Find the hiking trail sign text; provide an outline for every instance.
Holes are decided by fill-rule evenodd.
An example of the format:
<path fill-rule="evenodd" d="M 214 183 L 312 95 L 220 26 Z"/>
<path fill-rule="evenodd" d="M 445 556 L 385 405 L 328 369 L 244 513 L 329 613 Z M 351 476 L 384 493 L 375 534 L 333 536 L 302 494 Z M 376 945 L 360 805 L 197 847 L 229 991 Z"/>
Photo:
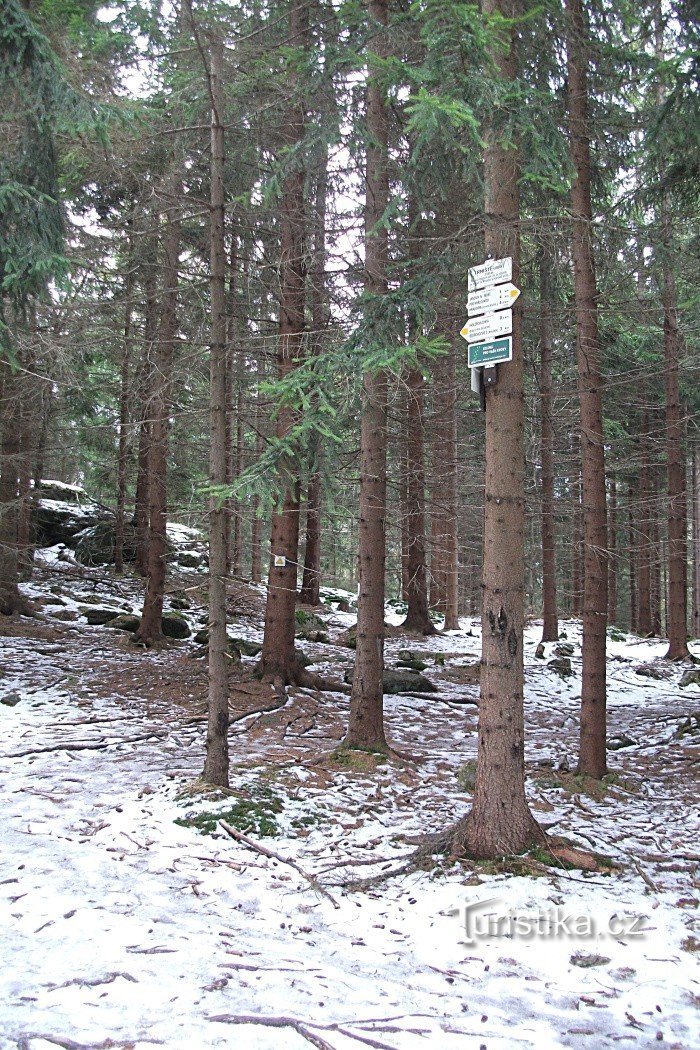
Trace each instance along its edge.
<path fill-rule="evenodd" d="M 513 315 L 511 309 L 507 309 L 469 319 L 459 334 L 470 343 L 491 340 L 510 334 L 512 330 L 512 319 Z"/>
<path fill-rule="evenodd" d="M 496 260 L 488 260 L 480 265 L 468 269 L 468 293 L 480 288 L 484 288 L 510 281 L 512 277 L 512 256 Z"/>
<path fill-rule="evenodd" d="M 468 366 L 472 368 L 491 366 L 500 363 L 511 361 L 513 353 L 513 341 L 511 336 L 505 338 L 470 344 L 468 348 Z"/>
<path fill-rule="evenodd" d="M 468 299 L 467 304 L 469 317 L 480 314 L 488 313 L 511 306 L 520 294 L 520 290 L 510 282 L 503 284 L 468 293 Z"/>

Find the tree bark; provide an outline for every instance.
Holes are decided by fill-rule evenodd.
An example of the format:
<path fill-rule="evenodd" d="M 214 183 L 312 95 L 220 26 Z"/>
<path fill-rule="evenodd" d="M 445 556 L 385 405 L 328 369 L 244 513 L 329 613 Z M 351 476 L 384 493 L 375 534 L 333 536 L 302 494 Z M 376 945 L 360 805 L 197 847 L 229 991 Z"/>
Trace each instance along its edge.
<path fill-rule="evenodd" d="M 607 577 L 607 535 L 605 467 L 602 416 L 602 383 L 597 315 L 597 294 L 592 239 L 590 133 L 588 120 L 587 33 L 581 0 L 566 0 L 567 22 L 567 61 L 570 150 L 575 177 L 571 189 L 572 237 L 581 425 L 584 564 L 582 696 L 581 703 L 579 771 L 598 780 L 606 773 L 606 677 Z"/>
<path fill-rule="evenodd" d="M 498 366 L 497 383 L 486 390 L 485 481 L 481 686 L 479 713 L 477 770 L 472 810 L 456 831 L 453 853 L 465 849 L 473 856 L 488 858 L 521 852 L 544 837 L 529 810 L 524 790 L 523 640 L 524 618 L 524 474 L 524 375 L 522 344 L 522 299 L 513 304 L 513 360 Z M 501 140 L 496 129 L 489 129 L 484 160 L 485 207 L 486 219 L 485 249 L 487 258 L 513 257 L 512 281 L 517 286 L 520 278 L 519 209 L 519 150 Z M 503 47 L 491 55 L 504 81 L 512 82 L 517 78 L 514 33 L 510 28 Z M 486 15 L 513 18 L 515 11 L 513 0 L 484 0 L 482 8 Z"/>
<path fill-rule="evenodd" d="M 134 515 L 135 537 L 135 569 L 144 577 L 147 572 L 149 536 L 149 456 L 151 430 L 150 409 L 151 394 L 155 380 L 154 363 L 155 343 L 159 324 L 158 303 L 158 242 L 154 235 L 144 280 L 145 319 L 144 330 L 143 356 L 140 381 L 142 416 L 139 429 L 139 440 L 137 458 L 137 474 Z M 156 228 L 159 222 L 159 216 L 157 212 L 151 218 Z"/>
<path fill-rule="evenodd" d="M 551 262 L 546 249 L 542 247 L 540 257 L 540 420 L 541 432 L 540 449 L 541 453 L 542 575 L 543 607 L 543 625 L 542 642 L 556 641 L 559 635 L 556 582 L 556 553 L 554 499 L 554 441 L 552 407 L 552 356 L 553 352 Z"/>
<path fill-rule="evenodd" d="M 671 218 L 667 202 L 663 200 L 661 209 L 662 293 L 666 427 L 667 490 L 668 498 L 668 550 L 667 555 L 668 579 L 667 626 L 669 642 L 666 660 L 685 660 L 689 658 L 687 639 L 687 519 L 683 422 L 681 407 L 679 377 L 679 336 L 675 276 L 671 265 L 672 237 Z"/>
<path fill-rule="evenodd" d="M 225 149 L 222 78 L 223 70 L 223 46 L 217 40 L 211 46 L 208 76 L 211 108 L 210 204 L 210 290 L 211 312 L 210 379 L 210 446 L 209 479 L 212 487 L 225 485 L 227 470 L 227 394 L 225 214 L 224 177 Z M 202 777 L 205 782 L 223 787 L 229 786 L 229 757 L 228 748 L 229 702 L 226 608 L 227 548 L 227 516 L 223 497 L 212 495 L 209 505 L 209 600 L 208 715 L 205 764 Z"/>
<path fill-rule="evenodd" d="M 134 278 L 132 232 L 133 224 L 130 220 L 126 254 L 127 270 L 124 291 L 124 320 L 120 377 L 120 387 L 117 468 L 117 500 L 115 530 L 115 551 L 114 555 L 115 573 L 122 575 L 124 568 L 124 546 L 128 456 L 128 438 L 130 409 L 131 361 L 131 334 L 133 314 L 133 298 Z"/>
<path fill-rule="evenodd" d="M 386 751 L 387 747 L 383 719 L 384 616 L 386 543 L 387 380 L 385 371 L 367 372 L 363 377 L 360 446 L 361 450 L 359 516 L 359 590 L 355 670 L 353 678 L 348 729 L 343 742 L 344 747 Z M 366 128 L 366 191 L 364 225 L 365 249 L 364 286 L 369 303 L 370 320 L 380 312 L 378 308 L 387 291 L 388 241 L 386 227 L 381 224 L 389 199 L 388 156 L 388 107 L 380 76 L 370 63 L 367 90 Z M 388 0 L 368 0 L 368 11 L 375 53 L 380 60 L 387 57 Z"/>
<path fill-rule="evenodd" d="M 454 334 L 459 327 L 455 310 L 447 307 L 443 314 L 439 314 L 435 329 L 446 338 L 450 351 L 436 361 L 434 371 L 434 399 L 437 404 L 435 411 L 433 451 L 434 475 L 440 479 L 433 496 L 440 504 L 432 509 L 439 517 L 440 544 L 443 548 L 440 569 L 441 606 L 445 616 L 444 630 L 459 630 L 459 540 L 458 515 L 457 424 L 456 342 L 462 339 Z M 435 608 L 431 583 L 431 608 Z"/>
<path fill-rule="evenodd" d="M 271 531 L 271 547 L 261 669 L 266 678 L 286 683 L 293 682 L 298 671 L 294 647 L 299 527 L 299 480 L 297 466 L 288 458 L 282 466 L 285 488 L 281 504 L 273 516 Z M 280 309 L 277 365 L 279 378 L 284 379 L 301 356 L 304 330 L 305 282 L 304 248 L 305 234 L 305 169 L 297 160 L 295 166 L 283 179 L 280 213 Z M 298 71 L 291 67 L 289 74 L 292 95 L 284 132 L 285 144 L 292 151 L 304 141 L 306 117 Z M 306 2 L 292 8 L 290 16 L 290 39 L 292 46 L 308 48 L 309 11 Z M 279 408 L 276 424 L 276 435 L 281 441 L 289 436 L 296 422 L 297 410 L 286 403 Z"/>
<path fill-rule="evenodd" d="M 407 431 L 405 437 L 407 449 L 407 503 L 406 507 L 407 543 L 407 615 L 402 625 L 405 629 L 427 635 L 437 633 L 429 615 L 425 531 L 424 408 L 424 378 L 419 368 L 410 368 L 406 375 L 407 399 Z"/>
<path fill-rule="evenodd" d="M 310 275 L 310 288 L 312 331 L 310 340 L 312 352 L 317 356 L 322 350 L 330 318 L 326 282 L 326 227 L 328 184 L 328 143 L 322 145 L 316 186 L 313 222 L 314 234 L 313 257 Z M 309 455 L 309 476 L 307 492 L 306 543 L 300 601 L 305 604 L 316 605 L 320 603 L 321 562 L 322 461 L 322 446 L 318 433 L 313 433 L 310 440 Z"/>
<path fill-rule="evenodd" d="M 608 575 L 608 623 L 617 624 L 618 576 L 617 511 L 617 488 L 615 475 L 611 473 L 610 482 L 609 511 L 608 522 L 608 548 L 609 552 Z"/>
<path fill-rule="evenodd" d="M 637 610 L 638 630 L 641 635 L 649 636 L 652 632 L 651 593 L 651 544 L 650 472 L 651 468 L 649 443 L 651 438 L 648 409 L 643 409 L 639 441 L 638 508 L 636 517 L 638 533 L 637 586 Z"/>
<path fill-rule="evenodd" d="M 694 638 L 700 638 L 700 448 L 696 442 L 693 447 L 692 464 L 692 537 L 693 559 L 692 612 L 692 634 Z"/>
<path fill-rule="evenodd" d="M 181 226 L 179 203 L 182 196 L 182 182 L 178 160 L 173 159 L 174 170 L 168 181 L 168 216 L 163 241 L 164 261 L 161 317 L 154 353 L 152 380 L 152 395 L 148 409 L 150 428 L 148 447 L 148 543 L 146 573 L 146 588 L 141 622 L 134 639 L 150 647 L 163 642 L 162 623 L 167 547 L 166 527 L 167 523 L 167 479 L 170 393 L 174 349 L 178 328 L 178 290 Z"/>
<path fill-rule="evenodd" d="M 0 464 L 0 614 L 28 613 L 30 607 L 20 593 L 18 583 L 18 534 L 20 431 L 20 403 L 17 378 L 11 375 L 10 368 L 4 356 L 0 355 L 0 401 L 1 411 Z"/>

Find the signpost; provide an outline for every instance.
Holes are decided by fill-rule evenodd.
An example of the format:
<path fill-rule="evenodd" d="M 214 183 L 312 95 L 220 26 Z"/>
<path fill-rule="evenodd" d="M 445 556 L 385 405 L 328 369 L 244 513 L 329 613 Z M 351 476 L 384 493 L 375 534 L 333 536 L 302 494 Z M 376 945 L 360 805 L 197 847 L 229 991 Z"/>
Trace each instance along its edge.
<path fill-rule="evenodd" d="M 468 363 L 471 368 L 489 366 L 512 360 L 513 342 L 511 337 L 472 344 L 468 346 Z"/>
<path fill-rule="evenodd" d="M 488 260 L 481 265 L 469 268 L 468 273 L 468 292 L 481 288 L 488 287 L 512 280 L 512 257 L 507 257 L 499 260 Z"/>
<path fill-rule="evenodd" d="M 467 303 L 469 317 L 494 311 L 509 307 L 518 297 L 521 291 L 510 282 L 469 293 Z"/>
<path fill-rule="evenodd" d="M 478 342 L 499 338 L 512 332 L 512 309 L 507 309 L 492 314 L 471 318 L 463 328 L 460 333 L 469 343 Z"/>
<path fill-rule="evenodd" d="M 482 409 L 485 409 L 485 387 L 494 385 L 497 381 L 497 364 L 511 361 L 513 356 L 513 313 L 511 307 L 520 294 L 520 289 L 512 284 L 512 256 L 499 259 L 491 259 L 468 270 L 468 320 L 459 333 L 468 343 L 468 362 L 472 372 L 471 390 L 480 394 Z"/>

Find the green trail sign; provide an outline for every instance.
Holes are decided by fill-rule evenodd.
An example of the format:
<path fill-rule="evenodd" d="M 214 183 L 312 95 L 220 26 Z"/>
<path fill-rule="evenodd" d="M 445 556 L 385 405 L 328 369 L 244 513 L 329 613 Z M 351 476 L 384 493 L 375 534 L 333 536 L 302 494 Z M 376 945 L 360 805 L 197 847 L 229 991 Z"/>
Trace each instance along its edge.
<path fill-rule="evenodd" d="M 470 368 L 487 366 L 512 360 L 512 337 L 508 337 L 469 345 L 468 350 L 468 363 Z"/>

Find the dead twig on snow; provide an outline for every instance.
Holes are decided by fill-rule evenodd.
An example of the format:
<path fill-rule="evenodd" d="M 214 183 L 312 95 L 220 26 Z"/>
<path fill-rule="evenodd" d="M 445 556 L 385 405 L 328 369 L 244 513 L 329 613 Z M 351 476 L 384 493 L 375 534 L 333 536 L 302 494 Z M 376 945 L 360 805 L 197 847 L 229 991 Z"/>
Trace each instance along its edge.
<path fill-rule="evenodd" d="M 294 869 L 299 874 L 319 893 L 331 902 L 334 907 L 339 910 L 340 906 L 333 896 L 322 886 L 314 876 L 304 870 L 293 860 L 282 856 L 250 838 L 221 819 L 219 826 L 233 839 L 240 842 L 269 859 L 273 859 Z"/>

